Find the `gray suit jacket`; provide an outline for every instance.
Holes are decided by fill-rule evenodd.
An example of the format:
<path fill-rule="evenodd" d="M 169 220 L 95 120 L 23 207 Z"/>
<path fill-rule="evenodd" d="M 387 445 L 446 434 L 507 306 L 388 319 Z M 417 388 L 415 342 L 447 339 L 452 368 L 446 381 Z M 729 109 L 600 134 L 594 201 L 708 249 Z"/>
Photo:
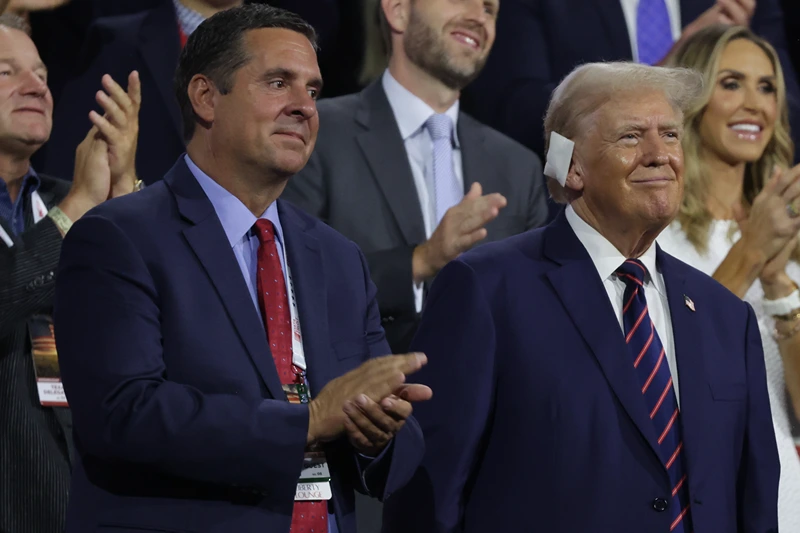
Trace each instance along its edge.
<path fill-rule="evenodd" d="M 56 269 L 60 254 L 62 238 L 60 232 L 48 216 L 34 225 L 29 197 L 25 206 L 25 232 L 15 237 L 9 226 L 1 219 L 0 223 L 16 244 L 10 248 L 0 241 L 0 451 L 0 524 L 0 533 L 60 533 L 64 528 L 70 478 L 71 418 L 67 408 L 43 408 L 39 402 L 32 359 L 27 320 L 32 314 L 52 312 Z M 69 183 L 39 174 L 41 185 L 38 192 L 48 209 L 60 202 L 69 190 Z"/>
<path fill-rule="evenodd" d="M 412 284 L 412 256 L 414 248 L 426 240 L 421 209 L 406 151 L 394 115 L 379 79 L 360 93 L 319 101 L 320 133 L 316 148 L 306 168 L 290 180 L 283 197 L 325 222 L 358 244 L 367 257 L 372 278 L 378 289 L 378 299 L 384 328 L 393 352 L 405 352 L 416 329 L 419 317 L 415 308 Z M 484 193 L 500 192 L 508 199 L 508 206 L 500 212 L 499 217 L 487 225 L 488 240 L 498 240 L 542 225 L 547 218 L 546 195 L 540 160 L 534 153 L 509 138 L 462 113 L 458 121 L 458 135 L 461 147 L 465 191 L 476 181 L 482 185 Z"/>

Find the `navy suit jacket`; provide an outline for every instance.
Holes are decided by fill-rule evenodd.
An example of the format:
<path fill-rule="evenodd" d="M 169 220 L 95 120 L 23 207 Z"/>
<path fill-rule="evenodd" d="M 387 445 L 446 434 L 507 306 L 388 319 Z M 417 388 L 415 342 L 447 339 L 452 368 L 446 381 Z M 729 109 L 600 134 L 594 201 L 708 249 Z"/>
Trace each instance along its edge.
<path fill-rule="evenodd" d="M 57 279 L 55 314 L 62 377 L 73 414 L 77 458 L 67 518 L 67 533 L 136 530 L 230 533 L 288 532 L 308 427 L 308 408 L 286 402 L 261 323 L 226 235 L 210 201 L 181 158 L 164 180 L 142 191 L 103 204 L 80 219 L 65 237 Z M 358 247 L 331 229 L 279 199 L 278 206 L 296 290 L 312 393 L 371 357 L 389 354 L 365 260 Z M 342 438 L 326 447 L 333 478 L 333 507 L 341 533 L 354 533 L 354 488 L 382 498 L 404 483 L 418 466 L 424 448 L 418 425 L 411 418 L 385 453 L 362 472 L 354 449 Z"/>
<path fill-rule="evenodd" d="M 427 353 L 429 364 L 413 379 L 434 387 L 434 399 L 414 410 L 426 440 L 426 458 L 410 483 L 385 503 L 384 531 L 394 533 L 524 531 L 579 533 L 602 532 L 668 532 L 672 518 L 655 501 L 671 495 L 667 471 L 656 453 L 657 439 L 617 319 L 594 264 L 561 213 L 549 226 L 474 249 L 444 268 L 433 283 L 421 325 L 411 348 Z M 712 279 L 658 249 L 657 262 L 665 280 L 680 378 L 679 391 L 694 531 L 737 533 L 777 533 L 778 456 L 771 419 L 760 334 L 752 309 Z M 695 303 L 695 312 L 685 305 L 685 295 Z"/>
<path fill-rule="evenodd" d="M 486 66 L 478 79 L 465 89 L 462 101 L 464 111 L 527 146 L 542 156 L 544 149 L 544 133 L 542 123 L 553 89 L 574 68 L 582 63 L 598 61 L 631 60 L 632 54 L 627 27 L 620 0 L 503 0 L 499 11 L 496 41 Z M 783 15 L 779 0 L 758 0 L 751 28 L 769 41 L 778 51 L 785 74 L 790 106 L 790 116 L 795 142 L 800 138 L 800 87 L 789 55 Z M 682 25 L 686 26 L 714 4 L 716 0 L 680 0 Z"/>

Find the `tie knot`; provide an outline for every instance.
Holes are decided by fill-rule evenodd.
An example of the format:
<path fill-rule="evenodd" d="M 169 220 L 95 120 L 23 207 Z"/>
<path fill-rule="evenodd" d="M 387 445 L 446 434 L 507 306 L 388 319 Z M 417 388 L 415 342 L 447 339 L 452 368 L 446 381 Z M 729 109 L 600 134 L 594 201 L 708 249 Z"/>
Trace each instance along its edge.
<path fill-rule="evenodd" d="M 616 271 L 617 275 L 627 284 L 630 282 L 634 282 L 643 286 L 647 270 L 646 268 L 640 260 L 636 259 L 627 259 Z"/>
<path fill-rule="evenodd" d="M 452 139 L 453 123 L 449 116 L 445 114 L 433 114 L 426 122 L 426 126 L 433 140 Z"/>
<path fill-rule="evenodd" d="M 258 238 L 261 244 L 275 240 L 274 239 L 274 227 L 273 223 L 269 220 L 265 219 L 258 219 L 254 225 L 256 235 Z"/>

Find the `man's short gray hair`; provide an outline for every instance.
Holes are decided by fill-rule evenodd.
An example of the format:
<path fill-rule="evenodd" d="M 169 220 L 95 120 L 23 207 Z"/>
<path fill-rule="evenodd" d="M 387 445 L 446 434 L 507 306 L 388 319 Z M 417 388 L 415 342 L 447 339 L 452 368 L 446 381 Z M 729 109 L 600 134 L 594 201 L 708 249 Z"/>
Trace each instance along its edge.
<path fill-rule="evenodd" d="M 25 33 L 29 36 L 31 35 L 31 27 L 25 19 L 17 15 L 10 13 L 3 14 L 0 14 L 0 25 L 9 28 L 21 31 Z"/>
<path fill-rule="evenodd" d="M 553 92 L 544 120 L 545 140 L 545 154 L 549 146 L 549 138 L 553 131 L 575 141 L 586 128 L 585 120 L 618 93 L 644 92 L 653 90 L 662 92 L 675 110 L 679 111 L 682 117 L 700 97 L 703 89 L 703 79 L 701 74 L 690 69 L 657 67 L 628 62 L 584 63 L 567 75 Z M 548 187 L 553 198 L 560 203 L 568 202 L 568 192 L 554 179 L 548 179 Z"/>

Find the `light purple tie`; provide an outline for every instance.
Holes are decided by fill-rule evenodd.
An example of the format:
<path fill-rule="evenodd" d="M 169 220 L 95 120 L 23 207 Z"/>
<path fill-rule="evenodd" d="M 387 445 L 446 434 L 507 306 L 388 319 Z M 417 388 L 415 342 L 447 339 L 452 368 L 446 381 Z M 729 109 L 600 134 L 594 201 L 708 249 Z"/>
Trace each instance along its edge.
<path fill-rule="evenodd" d="M 673 39 L 669 14 L 665 0 L 639 0 L 637 11 L 637 37 L 639 62 L 648 65 L 653 65 L 665 58 L 673 44 Z"/>
<path fill-rule="evenodd" d="M 437 226 L 448 209 L 461 201 L 464 193 L 456 177 L 453 165 L 453 122 L 446 114 L 434 114 L 426 121 L 425 126 L 428 130 L 433 140 L 433 159 L 434 191 L 436 211 L 435 227 Z"/>

